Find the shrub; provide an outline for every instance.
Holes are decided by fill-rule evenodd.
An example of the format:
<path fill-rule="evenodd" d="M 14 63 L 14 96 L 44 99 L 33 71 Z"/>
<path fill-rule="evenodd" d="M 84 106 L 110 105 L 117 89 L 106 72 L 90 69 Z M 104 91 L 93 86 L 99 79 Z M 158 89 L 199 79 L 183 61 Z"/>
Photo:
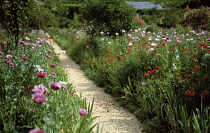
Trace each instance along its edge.
<path fill-rule="evenodd" d="M 177 24 L 179 24 L 182 13 L 179 9 L 169 9 L 171 10 L 167 10 L 164 12 L 164 16 L 162 18 L 163 26 L 167 27 L 171 27 Z"/>
<path fill-rule="evenodd" d="M 89 22 L 87 26 L 88 29 L 91 34 L 98 34 L 103 31 L 104 32 L 109 32 L 109 35 L 115 35 L 115 33 L 117 33 L 121 34 L 122 32 L 121 30 L 129 31 L 129 30 L 134 28 L 135 26 L 134 21 L 135 23 L 135 19 L 136 13 L 134 7 L 131 6 L 123 0 L 86 0 L 85 4 L 81 7 L 81 12 L 84 18 Z"/>
<path fill-rule="evenodd" d="M 35 29 L 45 29 L 47 27 L 56 27 L 58 26 L 59 18 L 54 15 L 56 14 L 51 13 L 50 10 L 41 5 L 39 7 L 38 5 L 36 9 L 33 10 L 35 11 L 31 13 L 31 17 L 29 22 L 29 26 Z"/>
<path fill-rule="evenodd" d="M 203 28 L 204 29 L 210 29 L 210 9 L 209 7 L 205 7 L 203 6 L 198 9 L 191 9 L 185 13 L 182 19 L 182 24 L 185 26 L 189 25 L 197 29 Z"/>

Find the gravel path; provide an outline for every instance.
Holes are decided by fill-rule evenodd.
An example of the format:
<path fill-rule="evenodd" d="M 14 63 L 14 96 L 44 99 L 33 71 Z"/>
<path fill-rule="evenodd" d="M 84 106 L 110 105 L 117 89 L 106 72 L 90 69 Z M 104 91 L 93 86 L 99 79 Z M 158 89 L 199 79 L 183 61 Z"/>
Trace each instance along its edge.
<path fill-rule="evenodd" d="M 127 111 L 121 107 L 120 107 L 118 103 L 114 101 L 114 98 L 110 95 L 104 92 L 102 88 L 96 86 L 93 81 L 89 79 L 81 69 L 80 66 L 70 59 L 66 53 L 65 55 L 65 50 L 62 50 L 55 42 L 53 46 L 55 50 L 55 53 L 59 54 L 59 58 L 61 62 L 61 67 L 65 70 L 68 75 L 68 82 L 73 83 L 73 86 L 76 91 L 76 93 L 80 95 L 81 92 L 82 97 L 86 98 L 87 102 L 92 102 L 92 101 L 94 97 L 94 104 L 92 116 L 94 117 L 97 116 L 101 116 L 94 121 L 96 123 L 100 123 L 100 125 L 103 125 L 103 133 L 141 133 L 143 130 L 143 126 L 141 126 L 141 124 L 134 115 Z"/>

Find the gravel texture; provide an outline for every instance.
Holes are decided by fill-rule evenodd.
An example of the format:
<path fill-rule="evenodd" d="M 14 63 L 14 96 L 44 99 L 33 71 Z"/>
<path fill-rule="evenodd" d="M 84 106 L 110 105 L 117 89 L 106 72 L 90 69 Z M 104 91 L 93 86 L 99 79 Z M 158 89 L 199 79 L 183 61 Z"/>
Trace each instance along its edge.
<path fill-rule="evenodd" d="M 83 70 L 81 70 L 80 66 L 73 61 L 71 59 L 66 53 L 65 55 L 65 50 L 63 50 L 55 43 L 52 44 L 53 48 L 54 46 L 55 51 L 58 55 L 61 63 L 61 67 L 65 70 L 68 75 L 68 82 L 72 83 L 75 90 L 76 90 L 76 94 L 80 95 L 81 93 L 82 97 L 86 98 L 87 102 L 92 102 L 94 97 L 94 104 L 93 111 L 92 115 L 93 117 L 100 116 L 99 118 L 95 119 L 94 123 L 100 123 L 101 127 L 103 124 L 103 133 L 139 133 L 143 132 L 143 126 L 137 119 L 133 114 L 127 111 L 121 107 L 119 105 L 114 99 L 112 96 L 104 92 L 102 88 L 96 86 L 93 81 L 88 78 L 85 74 Z"/>

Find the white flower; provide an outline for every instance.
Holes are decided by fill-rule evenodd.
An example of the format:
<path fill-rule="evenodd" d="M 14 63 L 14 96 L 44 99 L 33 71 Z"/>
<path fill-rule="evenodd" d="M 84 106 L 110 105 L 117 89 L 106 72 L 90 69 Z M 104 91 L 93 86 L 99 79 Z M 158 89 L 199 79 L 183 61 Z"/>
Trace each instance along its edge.
<path fill-rule="evenodd" d="M 59 81 L 59 83 L 63 84 L 61 85 L 66 85 L 68 83 L 64 81 Z"/>
<path fill-rule="evenodd" d="M 154 48 L 149 48 L 151 49 L 147 49 L 150 51 L 154 51 Z"/>
<path fill-rule="evenodd" d="M 26 37 L 26 40 L 30 40 L 30 38 Z"/>
<path fill-rule="evenodd" d="M 154 43 L 151 43 L 152 46 L 156 46 L 158 44 Z"/>

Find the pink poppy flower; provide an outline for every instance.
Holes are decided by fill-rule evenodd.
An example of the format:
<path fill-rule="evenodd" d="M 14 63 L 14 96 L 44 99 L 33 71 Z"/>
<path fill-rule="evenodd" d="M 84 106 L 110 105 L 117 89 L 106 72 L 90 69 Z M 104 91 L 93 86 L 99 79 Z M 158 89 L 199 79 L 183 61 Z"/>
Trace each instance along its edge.
<path fill-rule="evenodd" d="M 3 55 L 3 53 L 4 52 L 0 51 L 0 55 Z"/>
<path fill-rule="evenodd" d="M 19 41 L 20 44 L 25 44 L 25 41 Z"/>
<path fill-rule="evenodd" d="M 46 55 L 47 58 L 51 59 L 53 58 L 49 55 Z"/>
<path fill-rule="evenodd" d="M 9 61 L 8 59 L 5 59 L 1 62 L 6 63 L 10 62 Z"/>
<path fill-rule="evenodd" d="M 30 58 L 26 57 L 26 55 L 22 55 L 22 59 L 24 60 L 28 60 Z"/>
<path fill-rule="evenodd" d="M 51 74 L 54 76 L 57 74 L 53 72 Z"/>
<path fill-rule="evenodd" d="M 82 117 L 83 116 L 87 114 L 89 113 L 84 109 L 79 109 L 79 113 Z"/>
<path fill-rule="evenodd" d="M 32 94 L 32 99 L 33 99 L 35 103 L 40 104 L 44 103 L 46 100 L 46 96 L 44 94 L 38 93 L 34 93 L 36 94 Z"/>
<path fill-rule="evenodd" d="M 161 56 L 161 54 L 156 54 L 156 56 Z"/>
<path fill-rule="evenodd" d="M 142 82 L 142 85 L 146 85 L 146 83 L 144 82 Z"/>
<path fill-rule="evenodd" d="M 57 65 L 55 64 L 50 63 L 51 68 L 52 67 L 55 67 Z"/>
<path fill-rule="evenodd" d="M 12 59 L 12 55 L 7 55 L 7 57 L 6 55 L 7 59 L 10 59 L 8 60 Z"/>
<path fill-rule="evenodd" d="M 48 53 L 52 53 L 52 50 L 48 49 Z"/>
<path fill-rule="evenodd" d="M 58 82 L 50 82 L 50 85 L 53 90 L 58 90 L 62 88 L 62 84 Z"/>
<path fill-rule="evenodd" d="M 68 89 L 68 87 L 64 86 L 63 85 L 63 89 Z"/>
<path fill-rule="evenodd" d="M 37 45 L 38 44 L 40 45 L 44 43 L 41 41 L 37 41 Z"/>
<path fill-rule="evenodd" d="M 44 133 L 44 131 L 39 129 L 38 130 L 34 129 L 32 130 L 30 130 L 29 133 Z"/>
<path fill-rule="evenodd" d="M 32 92 L 37 93 L 45 94 L 48 90 L 44 85 L 40 84 L 39 86 L 34 86 L 34 90 L 33 88 Z"/>
<path fill-rule="evenodd" d="M 13 65 L 15 64 L 10 61 L 8 61 L 8 65 L 11 66 L 15 66 Z"/>
<path fill-rule="evenodd" d="M 37 73 L 36 76 L 41 78 L 45 78 L 47 74 L 46 72 L 39 72 L 41 73 Z"/>

